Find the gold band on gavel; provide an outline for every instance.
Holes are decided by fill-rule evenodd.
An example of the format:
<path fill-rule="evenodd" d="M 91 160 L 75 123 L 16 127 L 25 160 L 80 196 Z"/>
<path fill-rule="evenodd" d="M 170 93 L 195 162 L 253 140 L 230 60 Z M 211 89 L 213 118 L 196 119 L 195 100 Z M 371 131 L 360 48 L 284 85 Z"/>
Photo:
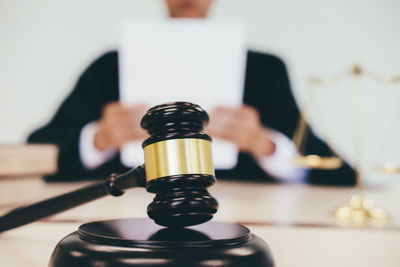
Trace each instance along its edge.
<path fill-rule="evenodd" d="M 215 176 L 212 159 L 211 148 L 211 142 L 203 139 L 189 138 L 185 138 L 181 139 L 174 139 L 152 143 L 144 148 L 146 180 L 148 182 L 154 179 L 168 176 L 184 174 L 203 174 Z"/>

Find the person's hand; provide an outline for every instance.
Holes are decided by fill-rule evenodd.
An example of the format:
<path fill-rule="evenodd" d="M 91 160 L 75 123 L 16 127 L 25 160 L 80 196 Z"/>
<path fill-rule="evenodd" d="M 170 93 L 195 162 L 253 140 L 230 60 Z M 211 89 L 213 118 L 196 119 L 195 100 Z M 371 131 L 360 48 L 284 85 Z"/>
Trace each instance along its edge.
<path fill-rule="evenodd" d="M 108 104 L 104 107 L 101 119 L 99 121 L 99 127 L 94 139 L 94 144 L 97 149 L 104 150 L 109 148 L 118 149 L 125 143 L 128 141 L 143 139 L 149 135 L 140 127 L 140 122 L 144 114 L 146 113 L 148 106 L 144 104 L 138 104 L 130 106 L 125 106 L 118 102 L 113 102 Z"/>
<path fill-rule="evenodd" d="M 219 106 L 210 111 L 210 122 L 205 131 L 212 136 L 228 140 L 236 144 L 239 150 L 250 153 L 255 156 L 268 155 L 272 154 L 275 150 L 275 145 L 269 137 L 268 130 L 261 124 L 258 111 L 250 106 L 244 105 L 238 108 Z"/>

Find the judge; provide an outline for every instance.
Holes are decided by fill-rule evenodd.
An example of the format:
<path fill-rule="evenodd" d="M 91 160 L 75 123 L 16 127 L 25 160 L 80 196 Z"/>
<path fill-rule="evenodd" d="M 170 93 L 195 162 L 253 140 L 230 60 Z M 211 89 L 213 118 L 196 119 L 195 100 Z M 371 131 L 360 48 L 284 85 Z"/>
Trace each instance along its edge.
<path fill-rule="evenodd" d="M 248 50 L 243 102 L 241 107 L 218 106 L 209 112 L 210 123 L 206 130 L 212 137 L 219 137 L 233 142 L 239 150 L 237 165 L 232 170 L 216 170 L 217 178 L 246 179 L 269 181 L 306 181 L 310 183 L 338 185 L 353 185 L 355 181 L 354 171 L 346 164 L 335 170 L 313 170 L 307 171 L 290 164 L 290 160 L 296 156 L 297 151 L 290 139 L 294 132 L 299 116 L 299 112 L 293 97 L 285 64 L 276 56 Z M 121 164 L 119 150 L 126 142 L 134 140 L 143 140 L 148 136 L 140 127 L 140 120 L 149 107 L 144 102 L 126 107 L 119 102 L 118 66 L 118 52 L 110 51 L 91 63 L 80 77 L 71 93 L 65 100 L 49 123 L 31 134 L 27 141 L 31 143 L 53 143 L 59 147 L 58 172 L 53 178 L 58 179 L 75 179 L 93 177 L 104 177 L 113 172 L 122 172 L 129 169 Z M 205 18 L 213 0 L 166 0 L 170 18 Z M 326 145 L 311 132 L 307 142 L 306 153 L 330 156 L 331 152 Z"/>

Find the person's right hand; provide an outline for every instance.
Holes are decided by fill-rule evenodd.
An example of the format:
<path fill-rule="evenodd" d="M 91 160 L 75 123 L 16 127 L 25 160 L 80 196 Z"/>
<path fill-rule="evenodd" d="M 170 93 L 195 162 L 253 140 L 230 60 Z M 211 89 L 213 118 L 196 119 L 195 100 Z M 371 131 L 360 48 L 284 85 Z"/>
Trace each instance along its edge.
<path fill-rule="evenodd" d="M 135 140 L 144 139 L 149 135 L 140 126 L 140 122 L 143 116 L 146 112 L 149 106 L 145 104 L 137 104 L 130 106 L 125 106 L 118 102 L 113 102 L 108 104 L 104 107 L 101 119 L 99 121 L 99 127 L 94 139 L 94 144 L 97 149 L 104 150 L 110 148 L 119 149 L 125 142 Z"/>

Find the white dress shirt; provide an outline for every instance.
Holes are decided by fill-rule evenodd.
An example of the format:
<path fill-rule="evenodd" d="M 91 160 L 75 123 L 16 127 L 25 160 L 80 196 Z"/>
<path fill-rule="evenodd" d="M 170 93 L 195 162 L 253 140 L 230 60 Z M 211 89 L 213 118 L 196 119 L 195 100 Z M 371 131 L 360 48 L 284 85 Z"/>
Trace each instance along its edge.
<path fill-rule="evenodd" d="M 298 155 L 296 148 L 292 141 L 286 136 L 278 131 L 269 129 L 270 137 L 271 141 L 275 144 L 275 150 L 273 154 L 266 156 L 262 156 L 256 159 L 259 165 L 270 175 L 282 181 L 291 182 L 299 182 L 304 181 L 307 175 L 307 170 L 296 167 L 290 161 Z M 79 146 L 79 152 L 81 161 L 84 167 L 90 170 L 94 169 L 111 159 L 118 151 L 114 149 L 107 149 L 103 151 L 98 150 L 94 145 L 94 138 L 98 128 L 97 122 L 91 122 L 84 126 L 80 133 Z"/>

